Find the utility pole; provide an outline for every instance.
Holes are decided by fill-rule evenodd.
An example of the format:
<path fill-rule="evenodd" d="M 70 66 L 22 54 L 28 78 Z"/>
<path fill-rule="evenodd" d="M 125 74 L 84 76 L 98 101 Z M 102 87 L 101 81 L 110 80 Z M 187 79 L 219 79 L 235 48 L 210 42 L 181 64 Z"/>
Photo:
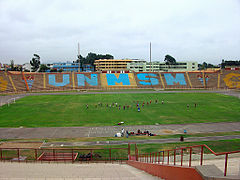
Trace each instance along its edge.
<path fill-rule="evenodd" d="M 79 63 L 78 72 L 80 72 L 80 45 L 78 41 L 78 57 Z"/>
<path fill-rule="evenodd" d="M 152 67 L 151 58 L 151 41 L 150 43 L 150 73 L 152 71 Z"/>

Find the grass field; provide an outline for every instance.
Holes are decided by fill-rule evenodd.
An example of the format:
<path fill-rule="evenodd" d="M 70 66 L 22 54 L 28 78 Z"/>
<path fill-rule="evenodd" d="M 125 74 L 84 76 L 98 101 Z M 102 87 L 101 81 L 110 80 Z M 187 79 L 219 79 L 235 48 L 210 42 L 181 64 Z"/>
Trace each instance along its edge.
<path fill-rule="evenodd" d="M 156 123 L 161 124 L 170 124 L 210 122 L 219 122 L 240 121 L 240 101 L 238 98 L 220 94 L 206 93 L 171 93 L 149 94 L 137 93 L 139 94 L 129 94 L 99 94 L 67 95 L 55 95 L 33 96 L 28 96 L 19 100 L 15 104 L 11 104 L 9 108 L 5 105 L 0 108 L 0 127 L 17 127 L 21 126 L 26 127 L 52 127 L 75 126 L 93 126 L 116 125 L 119 121 L 124 121 L 126 125 L 151 125 Z M 116 102 L 121 105 L 121 109 L 114 107 L 107 107 L 105 106 Z M 142 112 L 137 112 L 136 104 L 138 100 Z M 129 105 L 131 108 L 123 110 L 123 105 Z M 147 103 L 152 99 L 152 104 L 147 106 Z M 144 100 L 146 106 L 141 107 Z M 158 104 L 154 104 L 156 99 L 158 99 Z M 197 103 L 197 108 L 193 107 L 195 103 Z M 164 100 L 164 104 L 160 104 L 162 100 Z M 85 108 L 88 103 L 89 109 Z M 190 108 L 187 108 L 187 104 L 189 104 Z M 97 104 L 101 102 L 102 106 Z"/>

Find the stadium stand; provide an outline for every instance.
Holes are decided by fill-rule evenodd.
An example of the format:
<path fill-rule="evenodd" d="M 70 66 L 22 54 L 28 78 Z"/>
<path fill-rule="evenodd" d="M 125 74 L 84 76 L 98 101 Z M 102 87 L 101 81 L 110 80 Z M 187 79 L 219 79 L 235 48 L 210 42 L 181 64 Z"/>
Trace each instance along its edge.
<path fill-rule="evenodd" d="M 22 92 L 27 91 L 26 85 L 24 80 L 24 76 L 23 74 L 18 72 L 19 73 L 10 72 L 9 74 L 8 72 L 9 79 L 12 79 L 13 83 L 13 84 L 15 87 L 17 92 Z"/>
<path fill-rule="evenodd" d="M 203 74 L 205 86 L 203 87 L 208 88 L 216 88 L 214 89 L 218 88 L 218 76 L 219 72 L 204 72 Z"/>
<path fill-rule="evenodd" d="M 187 79 L 187 76 L 185 72 L 180 72 L 168 73 L 164 72 L 166 73 L 160 73 L 163 80 L 163 81 L 165 88 L 183 89 L 187 88 L 191 88 L 189 83 Z"/>
<path fill-rule="evenodd" d="M 101 73 L 97 72 L 85 73 L 78 73 L 74 72 L 64 73 L 41 73 L 19 72 L 9 71 L 11 72 L 6 72 L 0 71 L 0 93 L 19 93 L 26 92 L 49 91 L 61 91 L 79 89 L 100 89 L 143 88 L 160 88 L 167 89 L 171 88 L 176 89 L 190 89 L 188 88 L 199 89 L 203 88 L 210 89 L 240 89 L 240 70 L 230 70 L 223 70 L 214 72 L 212 71 L 183 72 L 177 72 L 171 73 L 167 72 L 155 73 L 157 72 L 121 73 Z"/>
<path fill-rule="evenodd" d="M 220 88 L 225 88 L 236 89 L 240 89 L 240 70 L 223 70 L 225 71 L 221 71 L 220 78 Z"/>
<path fill-rule="evenodd" d="M 188 72 L 189 80 L 190 78 L 191 82 L 192 88 L 196 88 L 201 89 L 199 88 L 204 88 L 204 83 L 203 76 L 202 72 Z"/>
<path fill-rule="evenodd" d="M 101 81 L 99 77 L 100 77 L 100 74 L 98 73 L 74 73 L 73 72 L 72 77 L 75 79 L 72 81 L 76 83 L 73 83 L 73 88 L 78 89 L 100 89 L 101 87 Z"/>
<path fill-rule="evenodd" d="M 9 74 L 5 72 L 1 72 L 0 70 L 0 92 L 6 93 L 11 92 L 15 92 L 16 90 L 15 86 L 13 86 L 11 82 L 12 82 L 11 76 L 10 78 L 8 75 Z"/>
<path fill-rule="evenodd" d="M 102 85 L 101 87 L 105 89 L 120 88 L 137 88 L 137 85 L 135 80 L 134 75 L 133 73 L 114 73 L 109 74 L 103 73 L 101 75 L 101 81 Z"/>
<path fill-rule="evenodd" d="M 136 80 L 137 86 L 139 88 L 163 88 L 160 78 L 159 74 L 154 72 L 150 73 L 134 73 L 134 74 Z"/>

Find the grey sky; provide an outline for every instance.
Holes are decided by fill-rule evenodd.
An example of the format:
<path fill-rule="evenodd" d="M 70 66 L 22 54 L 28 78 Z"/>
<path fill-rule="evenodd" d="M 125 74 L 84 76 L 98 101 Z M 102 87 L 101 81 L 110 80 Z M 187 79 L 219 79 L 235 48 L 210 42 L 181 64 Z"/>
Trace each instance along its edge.
<path fill-rule="evenodd" d="M 169 54 L 176 58 L 177 61 L 196 61 L 201 62 L 206 61 L 210 63 L 217 64 L 221 62 L 221 59 L 231 60 L 240 60 L 240 0 L 234 0 L 130 0 L 47 0 L 0 0 L 0 63 L 9 63 L 12 58 L 16 64 L 21 64 L 29 61 L 35 52 L 41 56 L 41 62 L 72 61 L 76 59 L 77 51 L 77 43 L 80 42 L 81 55 L 86 56 L 88 52 L 92 52 L 104 54 L 108 53 L 114 55 L 115 58 L 135 58 L 149 60 L 149 42 L 152 41 L 152 59 L 155 61 L 163 61 L 165 55 Z"/>

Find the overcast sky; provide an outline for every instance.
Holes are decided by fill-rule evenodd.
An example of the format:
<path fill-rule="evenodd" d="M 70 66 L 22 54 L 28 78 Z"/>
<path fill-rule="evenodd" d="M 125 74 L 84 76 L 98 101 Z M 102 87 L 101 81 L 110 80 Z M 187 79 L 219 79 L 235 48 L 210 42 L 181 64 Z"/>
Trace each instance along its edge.
<path fill-rule="evenodd" d="M 0 63 L 9 63 L 12 58 L 16 64 L 28 63 L 35 53 L 39 54 L 42 62 L 74 61 L 77 56 L 77 43 L 80 43 L 81 56 L 86 56 L 88 52 L 93 52 L 101 54 L 111 54 L 117 59 L 129 58 L 136 59 L 144 59 L 149 61 L 149 42 L 152 41 L 152 61 L 163 61 L 166 54 L 173 56 L 178 61 L 197 61 L 200 63 L 204 61 L 215 64 L 219 64 L 221 59 L 230 60 L 240 60 L 240 0 L 119 0 L 121 1 L 113 0 L 0 0 Z"/>

